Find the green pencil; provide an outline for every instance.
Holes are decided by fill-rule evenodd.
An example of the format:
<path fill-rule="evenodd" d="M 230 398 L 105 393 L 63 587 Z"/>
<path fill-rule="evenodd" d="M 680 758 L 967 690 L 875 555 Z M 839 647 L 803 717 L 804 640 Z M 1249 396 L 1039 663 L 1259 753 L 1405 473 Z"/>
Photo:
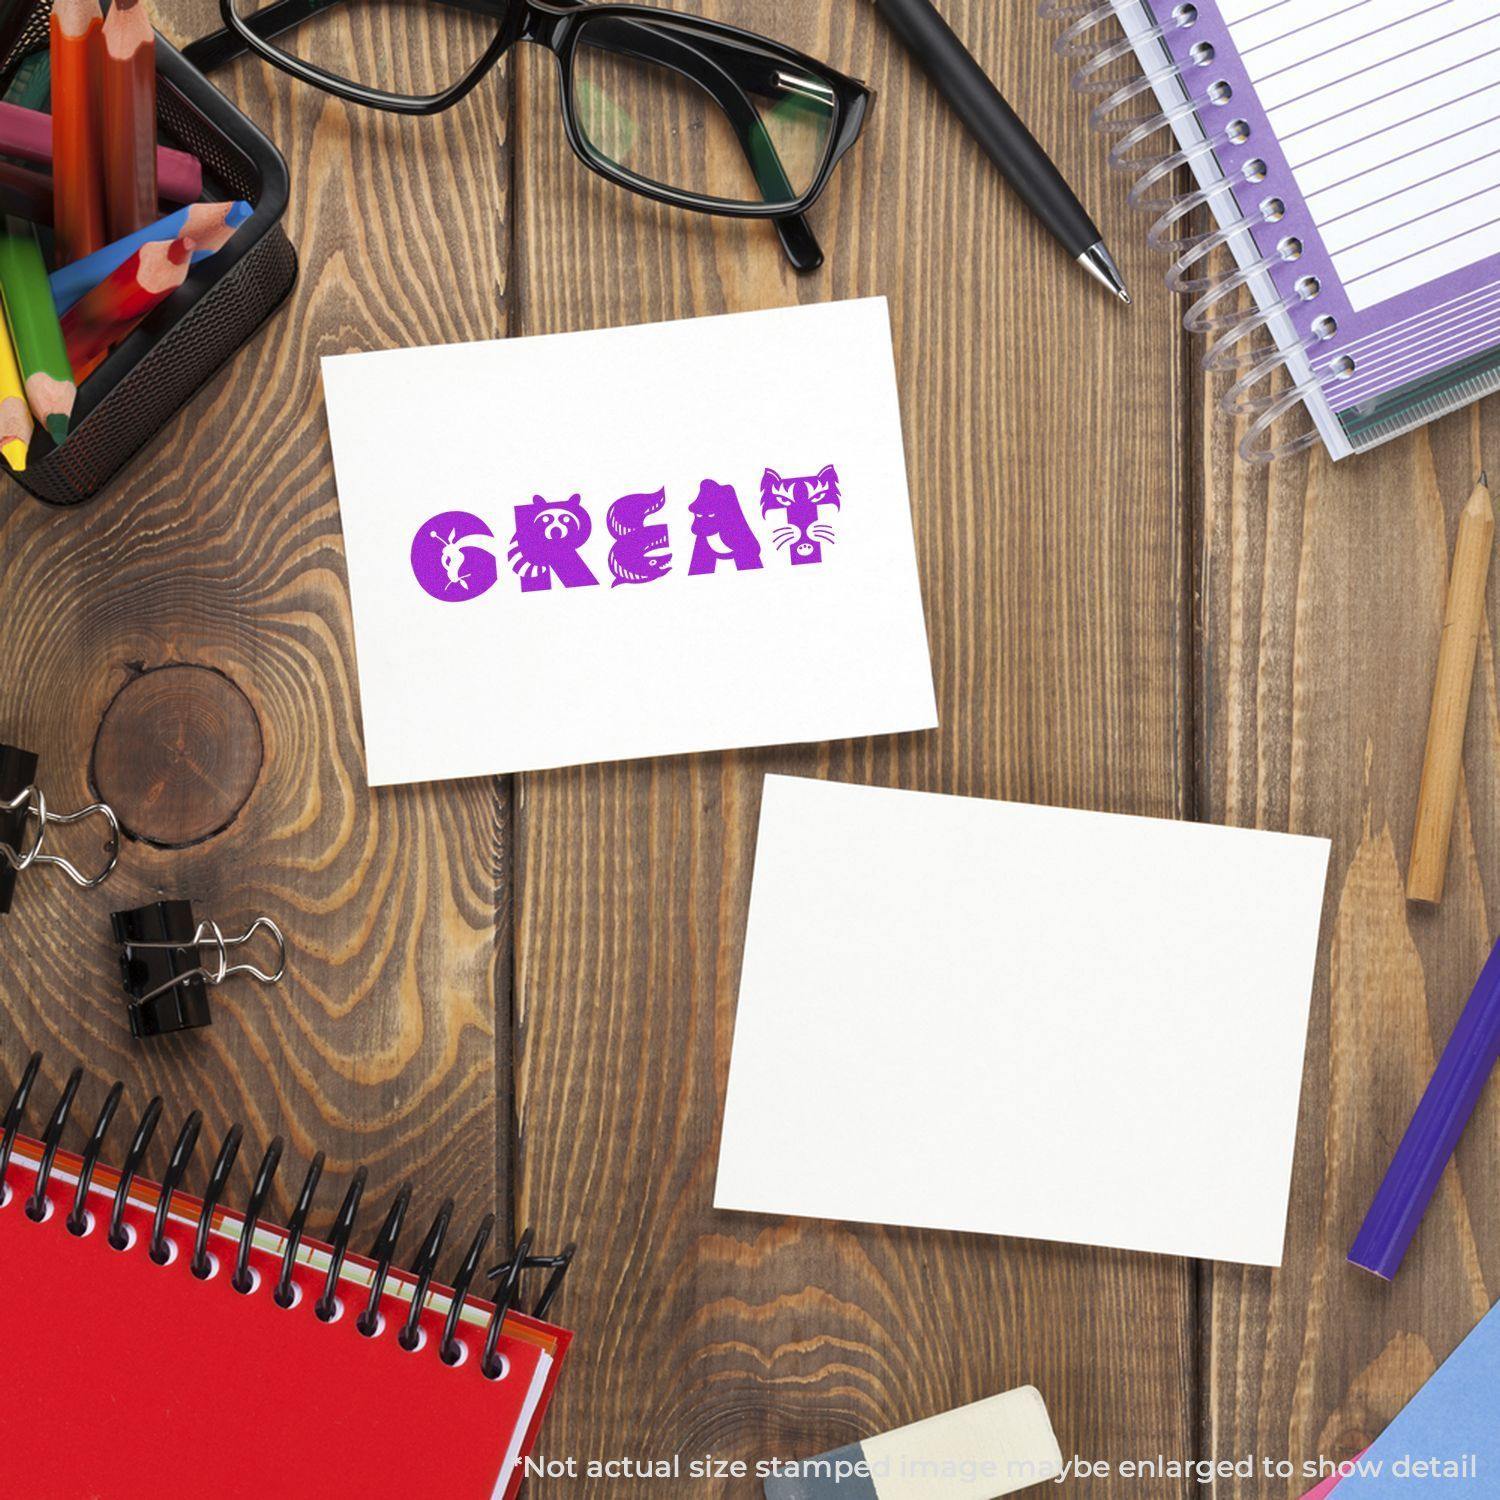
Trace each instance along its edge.
<path fill-rule="evenodd" d="M 57 445 L 66 439 L 76 395 L 76 384 L 52 297 L 46 264 L 32 224 L 12 216 L 6 216 L 4 233 L 0 235 L 0 292 L 30 409 Z"/>

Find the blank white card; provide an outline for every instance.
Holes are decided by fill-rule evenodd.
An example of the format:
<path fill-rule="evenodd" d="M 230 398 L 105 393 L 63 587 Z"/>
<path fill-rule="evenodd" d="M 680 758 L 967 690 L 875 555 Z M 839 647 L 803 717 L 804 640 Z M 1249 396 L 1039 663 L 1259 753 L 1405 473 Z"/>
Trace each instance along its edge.
<path fill-rule="evenodd" d="M 718 1208 L 1013 1235 L 1272 1266 L 1282 1255 L 1310 996 L 1330 844 L 1323 839 L 771 776 L 766 778 L 715 1199 Z"/>

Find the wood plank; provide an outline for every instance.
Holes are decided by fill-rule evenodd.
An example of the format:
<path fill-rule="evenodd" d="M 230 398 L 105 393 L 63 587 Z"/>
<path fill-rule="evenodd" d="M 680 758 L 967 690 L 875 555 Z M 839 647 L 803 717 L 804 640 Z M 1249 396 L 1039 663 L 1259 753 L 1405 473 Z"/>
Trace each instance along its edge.
<path fill-rule="evenodd" d="M 516 1087 L 520 1113 L 518 1209 L 550 1235 L 578 1232 L 583 1247 L 561 1315 L 582 1333 L 541 1446 L 553 1458 L 804 1456 L 1032 1380 L 1046 1393 L 1065 1449 L 1096 1457 L 1193 1451 L 1195 1271 L 1188 1262 L 993 1239 L 714 1213 L 711 1199 L 761 778 L 769 770 L 1165 815 L 1185 815 L 1190 794 L 1184 456 L 1177 422 L 1184 393 L 1175 313 L 1133 220 L 1031 7 L 952 3 L 946 13 L 1019 101 L 1107 227 L 1139 302 L 1129 313 L 1107 302 L 1025 215 L 866 7 L 747 3 L 713 13 L 773 34 L 873 83 L 880 95 L 867 133 L 813 217 L 829 256 L 824 272 L 798 282 L 766 227 L 706 221 L 635 201 L 583 171 L 562 140 L 550 61 L 529 56 L 518 77 L 515 332 L 540 333 L 879 292 L 891 297 L 919 553 L 943 729 L 927 735 L 579 769 L 521 777 L 517 797 Z M 584 1478 L 534 1482 L 537 1500 L 640 1493 L 630 1482 Z M 684 1494 L 746 1495 L 744 1479 L 683 1483 Z M 820 360 L 839 379 L 838 350 L 788 349 L 788 360 Z M 1167 1482 L 1137 1486 L 1140 1496 L 1181 1494 Z"/>
<path fill-rule="evenodd" d="M 1202 776 L 1205 818 L 1331 836 L 1333 850 L 1313 1008 L 1285 1264 L 1280 1273 L 1213 1267 L 1203 1328 L 1210 1403 L 1207 1447 L 1224 1456 L 1347 1460 L 1374 1439 L 1500 1293 L 1500 1212 L 1492 1188 L 1500 1131 L 1500 1096 L 1488 1093 L 1399 1276 L 1390 1286 L 1348 1266 L 1344 1257 L 1484 959 L 1497 926 L 1492 893 L 1500 876 L 1500 723 L 1494 642 L 1499 609 L 1493 584 L 1475 683 L 1445 900 L 1436 909 L 1407 904 L 1404 889 L 1452 538 L 1484 455 L 1500 453 L 1500 401 L 1493 399 L 1365 456 L 1333 465 L 1319 452 L 1258 470 L 1233 460 L 1230 423 L 1211 416 L 1204 422 Z M 1301 1495 L 1302 1477 L 1223 1486 L 1224 1495 Z"/>
<path fill-rule="evenodd" d="M 11 666 L 0 678 L 0 732 L 40 752 L 46 789 L 62 807 L 85 800 L 94 739 L 108 707 L 123 738 L 104 753 L 146 841 L 127 841 L 116 877 L 85 894 L 52 875 L 31 872 L 0 935 L 4 1078 L 36 1047 L 48 1052 L 35 1127 L 74 1060 L 86 1065 L 77 1140 L 115 1075 L 126 1078 L 131 1111 L 159 1090 L 168 1103 L 147 1167 L 159 1175 L 178 1122 L 197 1103 L 208 1122 L 193 1185 L 230 1120 L 246 1122 L 245 1150 L 229 1196 L 242 1198 L 262 1144 L 276 1131 L 289 1143 L 272 1211 L 286 1213 L 311 1153 L 326 1149 L 329 1167 L 313 1225 L 327 1222 L 355 1162 L 370 1164 L 370 1192 L 356 1238 L 363 1243 L 403 1178 L 417 1180 L 409 1250 L 443 1193 L 459 1198 L 462 1227 L 495 1203 L 498 1186 L 495 1068 L 507 1066 L 508 1032 L 496 1033 L 495 1006 L 509 970 L 508 923 L 496 929 L 508 884 L 507 798 L 487 782 L 371 794 L 365 786 L 347 593 L 317 359 L 346 349 L 493 336 L 505 331 L 506 90 L 499 78 L 441 121 L 404 121 L 344 107 L 258 63 L 239 62 L 218 81 L 286 153 L 294 185 L 288 227 L 303 266 L 294 295 L 267 330 L 176 419 L 124 482 L 86 508 L 53 512 L 10 487 L 0 505 L 0 651 Z M 133 1044 L 126 1029 L 107 913 L 163 895 L 187 894 L 228 928 L 264 911 L 284 925 L 292 950 L 281 987 L 224 986 L 211 1029 L 152 1044 Z M 211 23 L 212 8 L 174 0 L 158 8 L 167 33 L 186 40 Z M 248 713 L 262 742 L 258 766 L 231 753 Z M 390 454 L 422 481 L 409 441 Z M 162 667 L 196 666 L 162 692 Z M 333 56 L 353 57 L 351 32 L 336 33 Z M 433 226 L 465 221 L 464 235 L 433 235 Z"/>

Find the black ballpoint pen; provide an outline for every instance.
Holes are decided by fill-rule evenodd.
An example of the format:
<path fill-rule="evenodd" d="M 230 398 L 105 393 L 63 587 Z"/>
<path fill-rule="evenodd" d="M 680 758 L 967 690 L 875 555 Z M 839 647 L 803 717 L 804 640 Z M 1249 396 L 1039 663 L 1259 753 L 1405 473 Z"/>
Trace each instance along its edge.
<path fill-rule="evenodd" d="M 874 5 L 1021 198 L 1076 261 L 1123 302 L 1131 301 L 1118 269 L 1088 213 L 1045 152 L 929 0 L 874 0 Z"/>

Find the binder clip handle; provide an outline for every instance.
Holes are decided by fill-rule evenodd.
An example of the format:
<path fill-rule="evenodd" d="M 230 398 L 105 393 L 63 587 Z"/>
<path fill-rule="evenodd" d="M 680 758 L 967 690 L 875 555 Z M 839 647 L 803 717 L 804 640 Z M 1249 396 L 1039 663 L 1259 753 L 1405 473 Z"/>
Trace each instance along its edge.
<path fill-rule="evenodd" d="M 18 874 L 33 866 L 50 866 L 58 868 L 79 887 L 90 890 L 102 883 L 116 868 L 120 847 L 120 826 L 112 809 L 104 802 L 95 802 L 68 813 L 52 812 L 47 805 L 45 795 L 37 786 L 28 786 L 12 797 L 0 802 L 0 816 L 19 816 L 23 824 L 34 820 L 35 830 L 23 852 L 8 842 L 0 841 L 0 853 L 12 871 Z M 67 857 L 43 852 L 50 827 L 75 824 L 94 816 L 103 817 L 109 829 L 106 859 L 101 868 L 92 875 L 83 874 Z"/>
<path fill-rule="evenodd" d="M 233 976 L 245 975 L 262 984 L 279 983 L 285 972 L 287 949 L 284 934 L 273 920 L 264 915 L 253 920 L 245 932 L 235 937 L 225 937 L 218 924 L 211 921 L 200 923 L 195 934 L 195 944 L 205 946 L 211 940 L 215 949 L 214 968 L 204 975 L 207 983 L 216 985 Z M 276 950 L 276 968 L 270 973 L 249 962 L 230 964 L 227 950 L 248 944 L 260 930 L 269 933 Z"/>
<path fill-rule="evenodd" d="M 138 997 L 143 1004 L 168 990 L 200 977 L 207 985 L 217 986 L 228 978 L 244 974 L 263 984 L 277 983 L 284 976 L 287 950 L 285 937 L 275 922 L 261 915 L 240 935 L 226 938 L 218 923 L 211 920 L 199 922 L 188 941 L 131 941 L 126 944 L 127 950 L 154 950 L 165 951 L 214 947 L 213 961 L 176 975 Z M 230 964 L 228 950 L 248 944 L 261 929 L 269 933 L 276 947 L 277 966 L 273 972 L 267 972 L 249 962 Z"/>
<path fill-rule="evenodd" d="M 240 934 L 228 937 L 215 920 L 195 921 L 190 901 L 168 900 L 111 916 L 115 937 L 119 945 L 124 986 L 131 999 L 128 1010 L 132 1033 L 138 1039 L 212 1024 L 207 990 L 241 974 L 263 984 L 277 983 L 285 973 L 287 954 L 286 938 L 271 918 L 259 916 Z M 267 934 L 276 951 L 274 969 L 252 962 L 231 962 L 231 951 L 250 943 L 261 931 Z"/>

